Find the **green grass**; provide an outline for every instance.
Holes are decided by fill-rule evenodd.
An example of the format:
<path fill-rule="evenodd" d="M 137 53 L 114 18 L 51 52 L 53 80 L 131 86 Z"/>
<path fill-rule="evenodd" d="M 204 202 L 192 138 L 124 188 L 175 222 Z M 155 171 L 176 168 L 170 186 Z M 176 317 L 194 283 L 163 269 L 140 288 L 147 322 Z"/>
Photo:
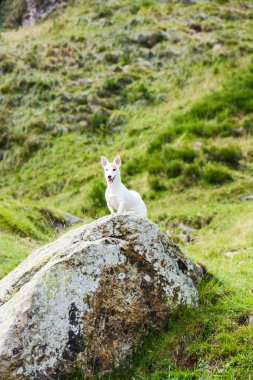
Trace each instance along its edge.
<path fill-rule="evenodd" d="M 142 194 L 148 207 L 149 215 L 194 261 L 201 262 L 214 277 L 211 281 L 203 281 L 200 286 L 200 307 L 195 310 L 179 310 L 168 322 L 164 332 L 151 334 L 133 358 L 129 367 L 113 372 L 108 378 L 115 379 L 161 380 L 166 379 L 249 379 L 253 375 L 252 328 L 244 323 L 246 315 L 253 311 L 252 290 L 252 202 L 240 202 L 241 197 L 253 193 L 253 81 L 252 48 L 253 12 L 250 2 L 225 1 L 197 2 L 190 5 L 183 1 L 159 2 L 151 0 L 112 2 L 80 1 L 58 11 L 36 26 L 2 31 L 0 38 L 0 108 L 0 186 L 0 277 L 4 275 L 18 264 L 34 246 L 55 238 L 53 219 L 62 219 L 61 210 L 75 214 L 88 221 L 108 213 L 104 198 L 105 185 L 100 160 L 100 155 L 106 155 L 111 161 L 118 152 L 122 157 L 122 176 L 124 183 Z M 21 2 L 10 3 L 6 0 L 0 12 L 0 21 L 5 28 L 19 22 L 14 11 L 20 11 Z M 188 244 L 182 237 L 182 223 L 195 229 L 191 234 L 194 238 Z M 225 257 L 228 250 L 237 252 L 231 259 Z"/>
<path fill-rule="evenodd" d="M 31 249 L 35 247 L 35 242 L 31 239 L 25 238 L 27 239 L 22 239 L 12 235 L 5 233 L 1 232 L 0 235 L 0 279 L 6 275 L 19 264 L 20 264 L 29 253 Z"/>

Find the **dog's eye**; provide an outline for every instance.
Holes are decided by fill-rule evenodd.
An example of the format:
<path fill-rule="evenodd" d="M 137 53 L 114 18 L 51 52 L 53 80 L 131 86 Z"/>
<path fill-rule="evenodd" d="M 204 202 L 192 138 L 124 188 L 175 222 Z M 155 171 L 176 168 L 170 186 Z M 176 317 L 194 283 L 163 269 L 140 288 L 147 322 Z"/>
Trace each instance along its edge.
<path fill-rule="evenodd" d="M 105 170 L 108 171 L 108 169 Z"/>
<path fill-rule="evenodd" d="M 113 171 L 116 171 L 116 169 L 113 169 Z"/>

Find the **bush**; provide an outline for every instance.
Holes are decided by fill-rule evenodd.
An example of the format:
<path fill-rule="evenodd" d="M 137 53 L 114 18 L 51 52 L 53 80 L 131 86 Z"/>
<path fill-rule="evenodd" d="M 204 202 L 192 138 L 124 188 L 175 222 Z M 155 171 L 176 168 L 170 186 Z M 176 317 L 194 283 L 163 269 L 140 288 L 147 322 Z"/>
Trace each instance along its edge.
<path fill-rule="evenodd" d="M 109 122 L 110 114 L 107 110 L 103 108 L 100 108 L 94 112 L 92 117 L 91 122 L 92 129 L 95 133 L 96 130 L 100 130 L 107 131 L 107 129 Z"/>
<path fill-rule="evenodd" d="M 45 146 L 46 142 L 46 139 L 44 135 L 31 135 L 26 139 L 25 143 L 26 151 L 30 154 Z"/>
<path fill-rule="evenodd" d="M 26 132 L 29 133 L 33 132 L 34 133 L 39 133 L 37 134 L 43 133 L 49 130 L 50 128 L 48 124 L 46 119 L 42 117 L 32 117 L 29 121 L 26 126 Z"/>
<path fill-rule="evenodd" d="M 0 123 L 0 148 L 5 148 L 7 147 L 11 136 L 10 129 L 8 126 L 2 126 Z"/>
<path fill-rule="evenodd" d="M 179 177 L 177 176 L 181 175 L 183 168 L 183 163 L 179 160 L 171 160 L 166 166 L 166 175 L 167 173 L 168 177 L 172 178 Z"/>
<path fill-rule="evenodd" d="M 242 157 L 242 152 L 240 148 L 236 146 L 232 145 L 231 146 L 219 148 L 215 146 L 212 146 L 208 148 L 204 148 L 203 150 L 206 154 L 207 152 L 208 159 L 212 161 L 216 161 L 227 165 L 234 168 L 237 168 Z"/>
<path fill-rule="evenodd" d="M 228 119 L 218 123 L 214 121 L 210 122 L 197 120 L 183 121 L 182 124 L 177 124 L 177 120 L 174 129 L 175 133 L 179 135 L 183 133 L 184 131 L 197 137 L 203 137 L 207 138 L 214 137 L 218 135 L 225 137 L 230 136 L 236 128 L 235 122 Z"/>
<path fill-rule="evenodd" d="M 253 133 L 253 115 L 250 115 L 249 117 L 245 119 L 242 126 L 246 133 L 252 135 Z"/>
<path fill-rule="evenodd" d="M 203 169 L 203 180 L 207 183 L 213 185 L 221 185 L 232 180 L 233 179 L 231 175 L 227 170 L 226 168 L 220 165 L 209 165 Z"/>
<path fill-rule="evenodd" d="M 183 162 L 190 163 L 194 161 L 197 156 L 197 154 L 194 150 L 187 146 L 180 148 L 165 148 L 164 153 L 164 157 L 165 161 L 169 160 L 174 159 L 182 160 Z"/>
<path fill-rule="evenodd" d="M 150 157 L 148 162 L 147 169 L 150 174 L 158 174 L 164 171 L 165 167 L 162 157 L 160 154 L 155 154 Z"/>
<path fill-rule="evenodd" d="M 15 66 L 15 61 L 9 58 L 7 58 L 2 61 L 0 61 L 0 71 L 4 74 L 10 73 L 14 71 L 16 64 Z"/>
<path fill-rule="evenodd" d="M 147 153 L 149 154 L 154 152 L 160 150 L 163 145 L 172 141 L 174 137 L 174 134 L 172 130 L 170 130 L 157 136 L 149 145 L 147 149 Z"/>
<path fill-rule="evenodd" d="M 192 149 L 188 145 L 181 148 L 177 148 L 165 146 L 163 150 L 161 146 L 159 151 L 158 147 L 160 143 L 160 139 L 158 139 L 149 146 L 148 151 L 152 150 L 156 153 L 150 155 L 147 169 L 148 169 L 149 173 L 154 174 L 163 173 L 170 177 L 176 177 L 180 175 L 183 167 L 183 163 L 192 163 L 197 157 L 197 153 Z"/>
<path fill-rule="evenodd" d="M 185 147 L 177 149 L 175 148 L 167 147 L 165 148 L 163 156 L 165 161 L 173 159 L 181 159 L 182 161 L 190 163 L 194 161 L 194 160 L 197 156 L 197 154 L 194 150 L 187 146 L 185 146 Z"/>
<path fill-rule="evenodd" d="M 199 179 L 201 175 L 201 170 L 198 164 L 192 163 L 193 164 L 186 165 L 183 169 L 183 173 L 184 177 L 190 180 L 192 184 L 193 183 L 196 183 Z"/>
<path fill-rule="evenodd" d="M 150 176 L 152 177 L 149 177 L 149 185 L 151 189 L 157 192 L 166 190 L 167 189 L 163 181 L 160 179 L 154 176 Z"/>
<path fill-rule="evenodd" d="M 133 86 L 129 96 L 130 96 L 130 101 L 135 102 L 141 100 L 143 100 L 150 104 L 154 103 L 155 99 L 154 96 L 146 84 L 142 83 L 139 83 Z"/>
<path fill-rule="evenodd" d="M 118 80 L 113 78 L 110 78 L 105 82 L 103 87 L 106 92 L 114 94 L 120 94 L 118 93 L 122 90 L 122 86 L 118 83 Z"/>
<path fill-rule="evenodd" d="M 144 158 L 140 157 L 137 157 L 128 162 L 127 163 L 125 166 L 125 170 L 128 175 L 134 175 L 139 173 L 142 172 L 143 168 L 144 168 L 145 162 Z"/>
<path fill-rule="evenodd" d="M 102 181 L 98 180 L 96 182 L 95 180 L 88 194 L 90 202 L 89 212 L 92 217 L 95 217 L 106 209 L 105 192 L 106 187 L 104 183 Z"/>
<path fill-rule="evenodd" d="M 189 147 L 186 146 L 184 147 L 178 151 L 178 156 L 180 159 L 181 157 L 184 162 L 191 163 L 194 161 L 197 156 L 197 154 L 194 150 Z"/>

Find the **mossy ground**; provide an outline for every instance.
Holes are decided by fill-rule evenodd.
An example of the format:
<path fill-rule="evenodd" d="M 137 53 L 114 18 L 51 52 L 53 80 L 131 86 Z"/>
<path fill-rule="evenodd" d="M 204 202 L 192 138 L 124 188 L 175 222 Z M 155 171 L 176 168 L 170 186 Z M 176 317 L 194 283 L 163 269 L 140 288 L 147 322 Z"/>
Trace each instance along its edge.
<path fill-rule="evenodd" d="M 167 329 L 157 337 L 149 337 L 130 367 L 109 376 L 120 379 L 250 379 L 253 374 L 253 330 L 246 323 L 246 315 L 253 311 L 252 290 L 253 239 L 252 228 L 253 203 L 240 201 L 241 197 L 253 193 L 253 67 L 252 63 L 253 11 L 250 1 L 171 2 L 141 1 L 102 2 L 80 0 L 34 27 L 26 27 L 13 31 L 2 32 L 0 40 L 0 69 L 1 73 L 0 94 L 0 170 L 0 227 L 1 277 L 17 265 L 35 244 L 54 238 L 55 234 L 48 210 L 65 210 L 89 221 L 108 212 L 105 206 L 103 173 L 99 163 L 101 153 L 111 159 L 119 152 L 122 157 L 122 177 L 125 184 L 141 192 L 147 204 L 150 216 L 195 261 L 201 262 L 217 279 L 200 286 L 201 301 L 199 310 L 180 310 L 174 318 L 169 320 Z M 183 239 L 184 224 L 194 228 L 189 243 Z M 236 252 L 232 258 L 227 257 L 226 252 Z"/>

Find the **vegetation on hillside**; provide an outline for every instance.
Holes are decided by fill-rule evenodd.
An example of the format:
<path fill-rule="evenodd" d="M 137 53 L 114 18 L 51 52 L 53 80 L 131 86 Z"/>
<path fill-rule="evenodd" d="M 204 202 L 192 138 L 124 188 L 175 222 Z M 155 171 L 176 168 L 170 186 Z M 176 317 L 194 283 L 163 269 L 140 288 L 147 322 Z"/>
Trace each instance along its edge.
<path fill-rule="evenodd" d="M 110 375 L 110 379 L 199 379 L 248 379 L 253 373 L 253 328 L 247 324 L 247 315 L 253 311 L 252 292 L 252 216 L 253 206 L 251 202 L 242 202 L 240 198 L 253 192 L 253 64 L 252 60 L 253 40 L 253 9 L 250 1 L 173 1 L 133 0 L 112 1 L 78 0 L 63 11 L 61 7 L 46 20 L 33 27 L 26 27 L 2 32 L 0 38 L 0 171 L 0 277 L 4 275 L 26 256 L 31 248 L 56 236 L 54 220 L 63 220 L 61 210 L 73 213 L 88 221 L 107 213 L 104 197 L 105 186 L 100 161 L 101 153 L 111 159 L 119 152 L 122 157 L 122 177 L 125 184 L 141 192 L 147 204 L 150 217 L 195 261 L 202 262 L 215 277 L 210 281 L 204 280 L 200 286 L 200 308 L 196 310 L 179 310 L 177 315 L 168 321 L 167 329 L 157 337 L 151 335 L 128 367 Z M 7 22 L 12 12 L 5 7 L 0 10 L 0 22 Z M 75 378 L 82 379 L 80 372 Z"/>

